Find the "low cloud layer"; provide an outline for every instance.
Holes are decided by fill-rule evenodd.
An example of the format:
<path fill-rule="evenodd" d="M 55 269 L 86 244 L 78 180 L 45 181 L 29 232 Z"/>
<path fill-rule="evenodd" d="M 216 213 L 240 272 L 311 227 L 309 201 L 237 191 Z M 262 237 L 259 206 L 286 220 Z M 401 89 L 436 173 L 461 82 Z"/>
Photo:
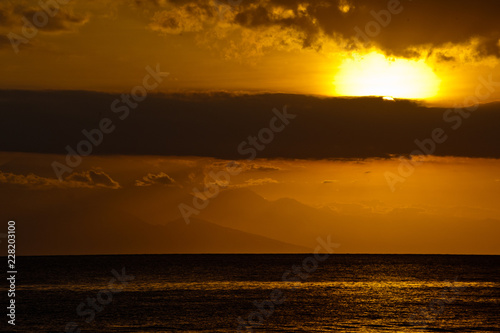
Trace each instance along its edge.
<path fill-rule="evenodd" d="M 405 182 L 398 184 L 397 195 L 391 191 L 384 176 L 387 171 L 396 172 L 400 166 L 399 159 L 372 159 L 357 161 L 259 159 L 248 163 L 243 161 L 245 171 L 228 179 L 228 183 L 215 189 L 204 177 L 193 179 L 190 174 L 204 176 L 211 166 L 226 165 L 231 161 L 199 158 L 144 156 L 90 156 L 83 162 L 84 166 L 60 183 L 50 171 L 50 161 L 65 157 L 42 154 L 16 153 L 0 153 L 0 199 L 6 208 L 0 211 L 0 217 L 4 220 L 22 221 L 23 234 L 30 239 L 38 239 L 41 231 L 51 225 L 60 239 L 68 238 L 68 246 L 59 248 L 67 252 L 76 241 L 88 243 L 88 235 L 96 235 L 95 230 L 109 230 L 121 237 L 123 230 L 133 230 L 123 234 L 135 237 L 142 226 L 163 225 L 176 220 L 178 224 L 191 228 L 196 218 L 227 227 L 308 247 L 313 246 L 318 234 L 335 235 L 341 241 L 344 253 L 451 253 L 498 254 L 499 209 L 496 195 L 499 189 L 498 174 L 500 160 L 438 157 L 427 158 Z M 193 193 L 196 188 L 204 192 L 204 184 L 210 197 L 199 212 L 190 216 L 192 222 L 188 227 L 182 219 L 179 204 L 194 206 Z M 136 179 L 166 178 L 163 174 L 169 175 L 180 186 L 135 186 Z M 275 166 L 275 171 L 251 171 L 250 166 Z M 92 247 L 110 243 L 106 236 L 92 243 Z M 72 238 L 70 230 L 79 230 L 79 236 Z M 120 182 L 120 188 L 105 190 L 116 183 Z M 157 228 L 154 235 L 167 237 Z M 216 167 L 210 170 L 217 175 L 220 170 Z M 167 233 L 170 238 L 178 235 Z"/>
<path fill-rule="evenodd" d="M 0 183 L 2 184 L 22 186 L 31 189 L 69 188 L 106 188 L 117 189 L 121 186 L 103 171 L 91 170 L 87 171 L 75 172 L 62 181 L 60 181 L 51 177 L 45 177 L 32 173 L 24 174 L 26 175 L 0 171 Z"/>
<path fill-rule="evenodd" d="M 151 95 L 146 102 L 131 111 L 127 119 L 122 120 L 109 108 L 113 101 L 121 96 L 86 92 L 48 92 L 0 91 L 0 150 L 26 152 L 68 154 L 69 149 L 77 150 L 89 138 L 82 132 L 97 129 L 102 119 L 109 119 L 114 127 L 113 132 L 103 135 L 102 142 L 91 150 L 93 155 L 113 154 L 183 156 L 200 156 L 242 160 L 252 158 L 251 150 L 260 158 L 361 158 L 409 155 L 418 150 L 441 156 L 482 157 L 500 158 L 499 142 L 500 104 L 481 105 L 475 112 L 464 109 L 429 108 L 409 101 L 384 101 L 380 98 L 319 98 L 307 96 L 278 94 L 233 96 L 228 94 L 210 95 Z M 288 114 L 296 116 L 281 132 L 274 133 L 271 138 L 264 136 L 265 144 L 260 143 L 259 133 L 269 127 L 277 109 L 282 114 L 286 105 Z"/>
<path fill-rule="evenodd" d="M 135 185 L 138 186 L 164 185 L 173 185 L 176 181 L 170 177 L 170 176 L 163 172 L 156 174 L 149 173 L 145 176 L 141 178 L 143 179 L 136 180 Z"/>

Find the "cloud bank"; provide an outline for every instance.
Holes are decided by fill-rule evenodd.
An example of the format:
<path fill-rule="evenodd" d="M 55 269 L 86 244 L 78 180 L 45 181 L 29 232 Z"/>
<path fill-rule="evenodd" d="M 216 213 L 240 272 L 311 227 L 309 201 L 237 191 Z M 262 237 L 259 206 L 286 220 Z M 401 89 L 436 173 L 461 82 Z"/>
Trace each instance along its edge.
<path fill-rule="evenodd" d="M 408 101 L 385 102 L 380 98 L 319 98 L 310 96 L 279 94 L 247 95 L 214 94 L 172 95 L 149 95 L 148 100 L 132 111 L 126 120 L 121 120 L 109 107 L 118 95 L 84 92 L 58 92 L 0 91 L 0 151 L 68 154 L 66 146 L 77 147 L 77 143 L 88 139 L 81 133 L 98 127 L 101 120 L 108 117 L 117 129 L 104 137 L 102 143 L 91 152 L 97 155 L 115 154 L 136 155 L 199 156 L 227 159 L 247 159 L 251 156 L 238 148 L 243 141 L 251 142 L 274 116 L 273 108 L 282 109 L 286 104 L 288 112 L 297 116 L 282 132 L 275 134 L 273 140 L 257 153 L 258 158 L 353 158 L 386 157 L 411 154 L 417 149 L 440 156 L 481 157 L 500 158 L 499 141 L 500 107 L 499 103 L 483 105 L 476 109 L 430 108 Z M 155 177 L 151 176 L 142 182 L 150 184 Z"/>
<path fill-rule="evenodd" d="M 232 45 L 243 47 L 250 44 L 260 52 L 264 49 L 283 49 L 298 48 L 320 50 L 331 43 L 347 51 L 369 46 L 377 47 L 389 55 L 412 57 L 431 56 L 434 52 L 439 59 L 451 61 L 455 56 L 447 56 L 442 52 L 454 45 L 469 46 L 477 58 L 500 57 L 500 30 L 497 23 L 497 13 L 500 7 L 497 1 L 491 0 L 482 1 L 480 6 L 470 1 L 445 0 L 438 2 L 430 0 L 360 0 L 356 1 L 338 0 L 309 1 L 293 0 L 271 0 L 241 1 L 234 5 L 207 0 L 189 0 L 185 1 L 143 1 L 136 3 L 140 7 L 148 7 L 155 13 L 151 20 L 150 28 L 163 34 L 197 33 L 201 41 L 223 39 L 231 40 Z M 240 40 L 232 39 L 236 33 Z"/>

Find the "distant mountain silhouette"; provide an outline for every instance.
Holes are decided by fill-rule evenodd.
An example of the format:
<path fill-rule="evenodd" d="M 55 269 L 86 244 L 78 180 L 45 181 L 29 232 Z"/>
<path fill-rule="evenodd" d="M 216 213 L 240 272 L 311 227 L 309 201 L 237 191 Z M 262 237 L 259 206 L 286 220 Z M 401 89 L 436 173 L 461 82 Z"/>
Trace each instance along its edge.
<path fill-rule="evenodd" d="M 422 253 L 423 244 L 428 249 L 426 253 L 450 253 L 450 248 L 460 248 L 462 254 L 475 254 L 494 253 L 497 242 L 496 238 L 500 229 L 500 220 L 475 220 L 458 217 L 450 217 L 428 214 L 417 214 L 409 208 L 406 212 L 403 208 L 387 214 L 350 215 L 346 213 L 341 214 L 326 208 L 318 209 L 289 198 L 283 198 L 270 202 L 247 188 L 222 191 L 198 216 L 205 220 L 254 234 L 258 234 L 266 237 L 307 247 L 312 250 L 318 243 L 316 238 L 320 237 L 324 239 L 330 235 L 332 241 L 341 245 L 337 251 L 344 253 Z M 466 236 L 468 240 L 466 245 L 462 241 Z"/>
<path fill-rule="evenodd" d="M 189 226 L 181 219 L 170 222 L 163 226 L 157 226 L 149 224 L 131 215 L 115 210 L 107 210 L 99 204 L 81 206 L 79 212 L 69 208 L 51 211 L 32 211 L 17 217 L 17 232 L 19 236 L 17 255 L 64 255 L 87 254 L 152 254 L 175 253 L 301 253 L 308 252 L 307 248 L 293 245 L 268 238 L 221 226 L 198 219 L 191 219 Z"/>
<path fill-rule="evenodd" d="M 179 216 L 177 206 L 183 196 L 174 189 L 148 197 L 141 188 L 132 191 L 75 189 L 53 190 L 25 190 L 11 186 L 7 191 L 0 191 L 0 199 L 8 209 L 16 212 L 15 216 L 9 214 L 7 210 L 0 211 L 0 220 L 16 219 L 17 255 L 36 254 L 40 255 L 59 254 L 198 253 L 269 253 L 312 252 L 318 244 L 317 238 L 326 239 L 330 234 L 332 242 L 342 245 L 335 251 L 341 253 L 439 253 L 480 254 L 495 253 L 500 224 L 498 219 L 485 220 L 437 215 L 401 208 L 386 214 L 370 213 L 352 215 L 347 212 L 337 212 L 327 208 L 315 208 L 289 198 L 270 201 L 246 188 L 221 191 L 200 214 L 191 216 L 191 222 L 188 226 Z M 144 202 L 149 200 L 152 204 L 144 206 Z"/>

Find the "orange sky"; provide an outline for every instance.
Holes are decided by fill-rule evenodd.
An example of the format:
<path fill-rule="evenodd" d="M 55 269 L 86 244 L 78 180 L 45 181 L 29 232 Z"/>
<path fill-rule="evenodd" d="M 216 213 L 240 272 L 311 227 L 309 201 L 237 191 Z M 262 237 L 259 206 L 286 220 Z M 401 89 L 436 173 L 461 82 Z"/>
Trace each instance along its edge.
<path fill-rule="evenodd" d="M 171 75 L 158 91 L 213 90 L 287 92 L 320 95 L 363 95 L 372 93 L 412 98 L 423 98 L 433 103 L 450 105 L 456 103 L 462 104 L 467 97 L 473 96 L 480 79 L 492 75 L 494 82 L 500 82 L 498 32 L 494 15 L 497 2 L 489 1 L 480 6 L 454 1 L 452 6 L 432 6 L 427 2 L 402 1 L 393 14 L 378 23 L 372 11 L 381 15 L 388 12 L 388 1 L 374 1 L 356 5 L 348 1 L 314 2 L 308 4 L 297 1 L 241 1 L 236 5 L 222 5 L 219 9 L 212 0 L 192 0 L 173 3 L 166 1 L 75 1 L 60 7 L 60 12 L 41 24 L 34 37 L 23 31 L 23 16 L 33 21 L 33 16 L 39 8 L 36 1 L 3 1 L 0 5 L 0 32 L 0 89 L 74 89 L 108 91 L 127 91 L 141 80 L 145 66 L 158 64 Z M 388 64 L 407 61 L 406 65 L 396 69 L 397 77 L 392 79 L 374 80 L 377 90 L 349 88 L 352 80 L 365 82 L 381 72 L 380 64 L 375 68 L 363 62 L 367 55 L 374 52 L 385 57 Z M 500 99 L 498 86 L 481 103 Z M 436 86 L 429 88 L 429 81 L 419 80 L 422 74 L 435 76 Z M 443 9 L 453 19 L 438 22 L 437 18 Z M 357 31 L 368 31 L 371 39 L 366 44 Z M 481 14 L 481 23 L 471 22 L 471 16 Z M 362 70 L 346 70 L 349 64 Z M 416 25 L 415 20 L 428 23 Z M 327 20 L 326 13 L 335 21 Z"/>
<path fill-rule="evenodd" d="M 500 226 L 499 193 L 500 54 L 499 1 L 483 0 L 480 5 L 466 0 L 338 0 L 314 1 L 292 0 L 105 0 L 73 1 L 3 0 L 0 5 L 0 200 L 9 208 L 1 212 L 3 220 L 14 219 L 25 222 L 26 254 L 66 254 L 65 247 L 79 242 L 70 254 L 183 252 L 180 248 L 148 247 L 149 240 L 172 228 L 170 237 L 197 251 L 202 247 L 189 242 L 194 233 L 211 244 L 203 235 L 213 235 L 218 242 L 231 234 L 235 243 L 249 241 L 289 251 L 313 249 L 316 237 L 332 234 L 344 253 L 439 253 L 500 254 L 497 237 Z M 188 227 L 181 205 L 190 205 L 209 188 L 220 187 L 219 195 L 190 217 L 201 219 Z M 243 165 L 243 171 L 225 183 L 209 178 L 232 158 Z M 38 237 L 38 229 L 46 228 L 60 231 L 67 244 L 58 247 Z M 106 244 L 89 227 L 106 226 L 106 232 L 121 234 Z M 127 238 L 144 229 L 141 247 L 125 246 Z"/>

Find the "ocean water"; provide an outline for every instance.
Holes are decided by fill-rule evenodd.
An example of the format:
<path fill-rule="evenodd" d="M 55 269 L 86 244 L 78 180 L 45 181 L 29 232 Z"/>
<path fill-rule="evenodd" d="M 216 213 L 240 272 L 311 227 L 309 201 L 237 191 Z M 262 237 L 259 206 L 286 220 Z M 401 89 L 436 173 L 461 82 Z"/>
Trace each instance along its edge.
<path fill-rule="evenodd" d="M 500 256 L 375 255 L 331 255 L 321 261 L 311 256 L 303 255 L 163 255 L 17 257 L 16 326 L 7 325 L 5 314 L 1 325 L 2 331 L 37 332 L 287 332 L 500 332 Z M 0 293 L 6 295 L 7 290 L 5 282 Z"/>

